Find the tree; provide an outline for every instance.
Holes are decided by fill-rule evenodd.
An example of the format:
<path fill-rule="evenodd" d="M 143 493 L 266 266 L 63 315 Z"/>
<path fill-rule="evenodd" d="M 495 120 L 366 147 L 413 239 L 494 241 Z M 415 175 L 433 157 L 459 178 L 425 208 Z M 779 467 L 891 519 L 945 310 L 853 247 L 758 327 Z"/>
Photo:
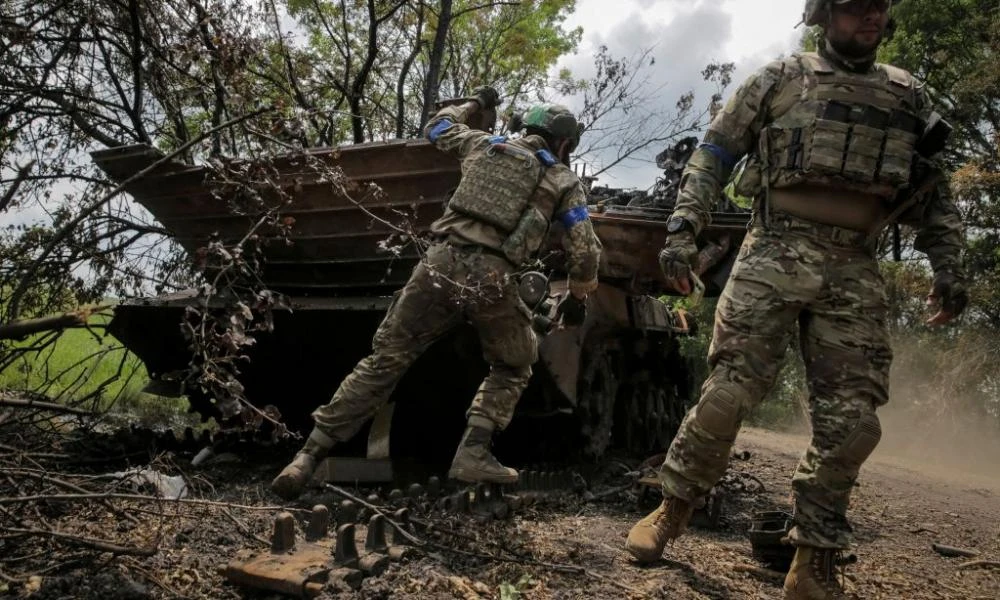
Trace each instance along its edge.
<path fill-rule="evenodd" d="M 887 61 L 908 69 L 925 82 L 927 91 L 937 109 L 956 128 L 941 159 L 953 173 L 952 189 L 965 221 L 969 246 L 966 261 L 970 279 L 974 284 L 974 308 L 966 320 L 980 322 L 995 330 L 1000 328 L 1000 259 L 995 250 L 1000 241 L 1000 136 L 1000 74 L 994 66 L 1000 46 L 1000 11 L 995 3 L 987 0 L 909 0 L 893 10 L 897 25 L 894 37 L 883 49 L 882 57 Z"/>
<path fill-rule="evenodd" d="M 601 46 L 595 56 L 595 74 L 590 80 L 574 81 L 569 73 L 564 73 L 556 87 L 565 96 L 582 95 L 582 107 L 576 116 L 585 130 L 574 158 L 581 163 L 592 165 L 589 174 L 596 176 L 628 160 L 634 160 L 650 147 L 658 151 L 669 142 L 682 136 L 703 129 L 719 107 L 724 89 L 729 85 L 734 67 L 732 63 L 711 63 L 702 72 L 702 78 L 716 85 L 716 90 L 704 105 L 697 104 L 693 91 L 685 92 L 676 100 L 672 108 L 659 97 L 663 91 L 663 86 L 651 87 L 650 71 L 655 65 L 651 48 L 646 48 L 627 58 L 615 58 L 605 46 Z"/>
<path fill-rule="evenodd" d="M 899 345 L 898 371 L 922 374 L 909 380 L 922 388 L 911 395 L 937 411 L 938 418 L 947 412 L 954 422 L 954 415 L 964 407 L 970 415 L 998 417 L 998 390 L 994 362 L 999 348 L 996 334 L 1000 326 L 1000 203 L 1000 77 L 995 60 L 1000 52 L 1000 8 L 992 0 L 908 0 L 892 10 L 897 25 L 893 37 L 881 50 L 880 60 L 906 68 L 926 83 L 926 89 L 935 107 L 956 129 L 940 159 L 952 173 L 951 189 L 966 226 L 967 249 L 965 264 L 971 288 L 972 304 L 960 324 L 943 330 L 927 330 L 922 324 L 925 309 L 923 300 L 929 281 L 922 264 L 909 261 L 886 268 L 896 339 L 909 342 Z"/>

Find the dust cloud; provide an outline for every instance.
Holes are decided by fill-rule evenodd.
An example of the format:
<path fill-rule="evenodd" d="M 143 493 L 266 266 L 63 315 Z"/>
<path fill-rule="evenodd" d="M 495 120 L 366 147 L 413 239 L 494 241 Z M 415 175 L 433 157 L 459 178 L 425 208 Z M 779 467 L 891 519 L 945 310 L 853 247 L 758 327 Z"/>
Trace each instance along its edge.
<path fill-rule="evenodd" d="M 884 436 L 874 456 L 882 458 L 899 458 L 916 466 L 988 476 L 1000 482 L 1000 419 L 985 406 L 990 394 L 962 384 L 968 381 L 955 373 L 970 374 L 963 369 L 916 369 L 915 361 L 907 360 L 905 349 L 894 365 L 890 387 L 891 397 L 889 404 L 878 410 Z"/>

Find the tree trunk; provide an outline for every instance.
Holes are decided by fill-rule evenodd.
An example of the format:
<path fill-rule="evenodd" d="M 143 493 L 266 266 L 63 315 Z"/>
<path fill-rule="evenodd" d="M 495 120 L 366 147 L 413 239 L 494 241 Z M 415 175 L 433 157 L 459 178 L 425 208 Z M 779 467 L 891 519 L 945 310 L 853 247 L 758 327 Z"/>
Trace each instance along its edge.
<path fill-rule="evenodd" d="M 429 63 L 423 98 L 423 105 L 419 127 L 423 129 L 430 117 L 432 107 L 437 95 L 441 70 L 445 49 L 446 41 L 452 17 L 452 0 L 441 0 L 438 23 L 429 59 Z"/>

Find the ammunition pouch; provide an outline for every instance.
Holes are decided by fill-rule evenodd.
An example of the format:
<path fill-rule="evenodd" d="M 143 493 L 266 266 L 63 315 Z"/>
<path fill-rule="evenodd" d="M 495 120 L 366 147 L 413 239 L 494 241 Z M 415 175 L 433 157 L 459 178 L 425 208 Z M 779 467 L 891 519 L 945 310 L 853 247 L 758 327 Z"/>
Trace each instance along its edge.
<path fill-rule="evenodd" d="M 501 246 L 501 250 L 510 262 L 516 265 L 521 265 L 528 261 L 541 246 L 547 237 L 549 226 L 549 218 L 545 215 L 535 206 L 528 206 L 522 214 L 514 230 L 510 233 Z"/>
<path fill-rule="evenodd" d="M 760 170 L 766 178 L 759 187 L 776 189 L 805 183 L 840 188 L 890 199 L 910 182 L 910 168 L 925 126 L 919 115 L 918 89 L 912 76 L 903 69 L 881 64 L 868 73 L 847 73 L 816 53 L 804 53 L 798 56 L 803 72 L 802 96 L 795 105 L 761 130 L 758 149 L 762 164 Z M 745 193 L 753 182 L 749 181 L 737 190 Z"/>
<path fill-rule="evenodd" d="M 771 154 L 770 169 L 770 184 L 776 188 L 787 187 L 803 183 L 827 184 L 832 183 L 889 198 L 909 183 L 912 160 L 923 123 L 915 116 L 903 110 L 888 111 L 874 106 L 850 105 L 831 100 L 823 104 L 819 115 L 809 124 L 796 128 L 767 127 L 762 134 L 768 136 Z"/>

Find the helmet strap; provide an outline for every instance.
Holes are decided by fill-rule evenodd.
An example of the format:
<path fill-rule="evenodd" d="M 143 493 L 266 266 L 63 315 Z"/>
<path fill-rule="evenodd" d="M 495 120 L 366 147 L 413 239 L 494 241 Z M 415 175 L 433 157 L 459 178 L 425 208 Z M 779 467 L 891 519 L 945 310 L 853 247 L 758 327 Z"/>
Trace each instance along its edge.
<path fill-rule="evenodd" d="M 570 166 L 570 162 L 569 162 L 571 150 L 571 141 L 567 138 L 561 138 L 557 140 L 558 144 L 558 148 L 556 148 L 556 154 L 560 161 L 566 166 Z"/>

